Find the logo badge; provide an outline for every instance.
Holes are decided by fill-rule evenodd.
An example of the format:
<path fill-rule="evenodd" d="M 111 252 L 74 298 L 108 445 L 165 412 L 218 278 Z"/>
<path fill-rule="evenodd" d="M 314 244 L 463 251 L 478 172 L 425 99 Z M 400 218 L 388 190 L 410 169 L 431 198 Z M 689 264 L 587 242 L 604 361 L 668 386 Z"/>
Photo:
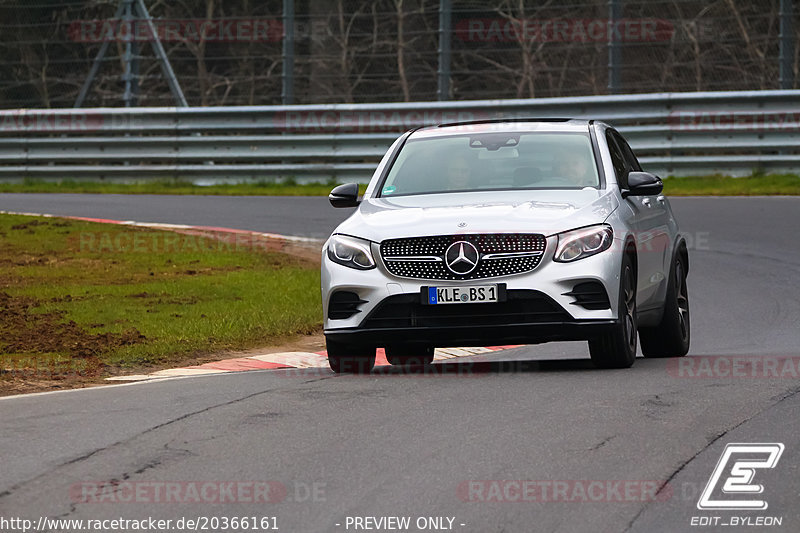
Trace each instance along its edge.
<path fill-rule="evenodd" d="M 780 443 L 728 443 L 725 448 L 697 504 L 699 510 L 762 510 L 767 509 L 768 505 L 766 501 L 758 499 L 745 499 L 740 497 L 747 495 L 751 496 L 762 493 L 764 489 L 762 485 L 752 483 L 757 469 L 770 469 L 775 468 L 784 450 L 784 445 Z M 720 491 L 715 490 L 721 485 Z M 737 495 L 741 499 L 734 499 Z"/>
<path fill-rule="evenodd" d="M 452 273 L 459 275 L 467 275 L 477 268 L 479 257 L 479 253 L 476 247 L 472 243 L 465 241 L 459 241 L 450 245 L 445 252 L 445 264 Z"/>
<path fill-rule="evenodd" d="M 462 228 L 467 226 L 467 223 L 465 222 L 460 222 L 459 224 L 458 222 L 458 227 Z"/>

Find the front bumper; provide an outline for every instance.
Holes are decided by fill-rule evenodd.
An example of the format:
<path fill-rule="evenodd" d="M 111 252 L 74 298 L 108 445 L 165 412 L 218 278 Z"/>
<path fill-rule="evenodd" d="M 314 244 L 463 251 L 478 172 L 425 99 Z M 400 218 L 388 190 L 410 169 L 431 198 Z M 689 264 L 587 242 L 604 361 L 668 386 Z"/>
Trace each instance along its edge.
<path fill-rule="evenodd" d="M 377 346 L 414 342 L 436 347 L 477 346 L 512 344 L 534 344 L 553 341 L 589 340 L 616 326 L 617 320 L 575 320 L 563 322 L 525 323 L 519 324 L 466 326 L 395 328 L 345 328 L 325 330 L 326 338 L 346 344 L 367 344 Z"/>
<path fill-rule="evenodd" d="M 563 340 L 588 340 L 617 324 L 621 254 L 613 252 L 616 247 L 599 254 L 571 263 L 556 263 L 552 259 L 556 238 L 550 237 L 541 262 L 533 271 L 509 276 L 466 281 L 437 281 L 400 278 L 389 273 L 380 260 L 376 244 L 372 246 L 378 267 L 365 271 L 358 271 L 333 263 L 323 251 L 322 266 L 322 294 L 324 317 L 324 332 L 327 338 L 350 344 L 367 344 L 383 346 L 404 342 L 422 343 L 438 347 L 479 345 L 524 344 Z M 419 302 L 421 288 L 427 286 L 461 286 L 495 284 L 505 284 L 509 297 L 536 297 L 541 301 L 531 308 L 506 310 L 496 304 L 472 304 L 421 307 L 413 302 Z M 610 305 L 604 309 L 589 309 L 577 304 L 575 296 L 570 294 L 578 284 L 587 282 L 599 284 L 605 289 Z M 356 313 L 346 318 L 329 318 L 330 296 L 338 291 L 347 291 L 356 294 L 361 302 Z M 431 307 L 459 309 L 458 314 L 448 311 L 446 319 L 426 313 Z M 385 308 L 388 302 L 403 302 L 406 306 L 387 316 Z M 415 320 L 418 315 L 428 319 Z M 476 312 L 467 311 L 471 305 Z"/>

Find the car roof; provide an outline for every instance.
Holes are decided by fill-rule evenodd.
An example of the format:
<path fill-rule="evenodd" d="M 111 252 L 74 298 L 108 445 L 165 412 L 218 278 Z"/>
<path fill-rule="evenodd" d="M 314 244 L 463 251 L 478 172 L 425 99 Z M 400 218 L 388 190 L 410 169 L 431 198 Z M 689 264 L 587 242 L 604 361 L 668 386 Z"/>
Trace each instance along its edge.
<path fill-rule="evenodd" d="M 584 119 L 558 118 L 506 118 L 502 119 L 477 120 L 446 123 L 423 127 L 414 131 L 411 136 L 415 138 L 436 137 L 463 133 L 514 132 L 587 132 L 589 127 L 595 121 Z"/>

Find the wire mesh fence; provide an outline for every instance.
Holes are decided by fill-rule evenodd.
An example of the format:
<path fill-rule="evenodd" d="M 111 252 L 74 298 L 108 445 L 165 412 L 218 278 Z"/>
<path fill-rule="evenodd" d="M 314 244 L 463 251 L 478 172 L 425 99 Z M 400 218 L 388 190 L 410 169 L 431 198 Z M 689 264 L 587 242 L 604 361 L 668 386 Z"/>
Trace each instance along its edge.
<path fill-rule="evenodd" d="M 73 107 L 96 61 L 98 70 L 81 104 L 88 107 L 134 105 L 145 106 L 175 105 L 175 97 L 156 47 L 160 43 L 189 106 L 280 104 L 290 98 L 293 103 L 369 102 L 525 98 L 656 92 L 797 88 L 799 12 L 789 0 L 548 0 L 533 2 L 518 0 L 459 1 L 427 0 L 213 0 L 144 0 L 151 22 L 129 7 L 135 0 L 0 0 L 0 107 L 7 109 Z"/>

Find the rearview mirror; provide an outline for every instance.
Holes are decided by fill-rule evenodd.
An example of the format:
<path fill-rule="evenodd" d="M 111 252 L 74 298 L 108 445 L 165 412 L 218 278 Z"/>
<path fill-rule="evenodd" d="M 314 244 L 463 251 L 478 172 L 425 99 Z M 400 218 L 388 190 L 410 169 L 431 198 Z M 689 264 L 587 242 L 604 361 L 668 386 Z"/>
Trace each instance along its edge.
<path fill-rule="evenodd" d="M 336 208 L 342 208 L 357 207 L 359 203 L 358 197 L 359 187 L 357 183 L 347 183 L 336 187 L 332 190 L 329 196 L 329 200 L 332 206 Z"/>
<path fill-rule="evenodd" d="M 636 171 L 628 173 L 628 188 L 621 191 L 624 198 L 630 196 L 643 196 L 656 195 L 661 193 L 663 189 L 663 181 L 656 175 L 648 172 Z"/>

